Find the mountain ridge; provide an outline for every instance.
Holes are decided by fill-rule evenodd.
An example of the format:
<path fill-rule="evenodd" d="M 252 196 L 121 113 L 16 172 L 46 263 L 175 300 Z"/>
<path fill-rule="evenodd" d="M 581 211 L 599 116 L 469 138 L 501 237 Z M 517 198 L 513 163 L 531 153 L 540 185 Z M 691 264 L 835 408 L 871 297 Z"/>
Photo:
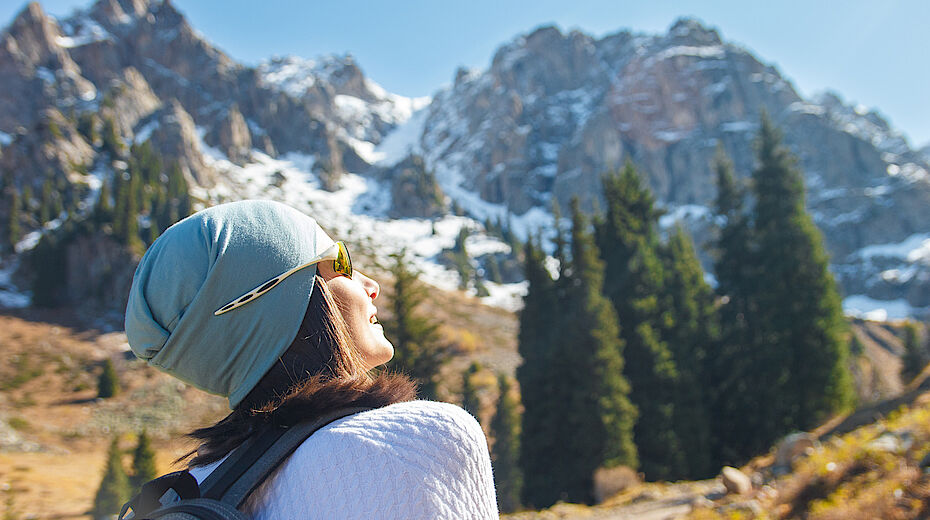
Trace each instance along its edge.
<path fill-rule="evenodd" d="M 453 84 L 429 98 L 412 99 L 389 93 L 365 75 L 350 54 L 317 58 L 274 57 L 252 68 L 235 61 L 202 37 L 169 1 L 101 0 L 59 21 L 45 14 L 38 3 L 30 3 L 0 35 L 0 93 L 0 121 L 0 164 L 8 189 L 41 191 L 46 181 L 58 187 L 65 206 L 91 206 L 103 182 L 120 171 L 120 159 L 103 154 L 96 136 L 112 119 L 119 140 L 137 144 L 149 140 L 158 154 L 180 166 L 201 206 L 245 196 L 278 197 L 304 208 L 310 198 L 342 199 L 352 210 L 332 218 L 389 235 L 392 242 L 406 246 L 429 237 L 406 233 L 414 223 L 386 218 L 403 214 L 416 190 L 391 188 L 396 183 L 434 176 L 447 206 L 428 209 L 431 215 L 458 206 L 471 220 L 446 213 L 441 229 L 467 226 L 474 231 L 473 243 L 494 243 L 482 233 L 485 221 L 501 220 L 522 235 L 551 226 L 551 199 L 564 203 L 577 194 L 590 211 L 599 203 L 599 175 L 632 159 L 642 170 L 671 217 L 682 217 L 698 243 L 707 243 L 712 228 L 710 158 L 717 142 L 724 146 L 744 178 L 752 168 L 752 138 L 763 106 L 781 126 L 807 177 L 808 204 L 834 258 L 833 269 L 848 297 L 857 297 L 863 312 L 884 302 L 915 313 L 930 310 L 930 245 L 930 186 L 927 148 L 918 152 L 875 111 L 857 110 L 831 92 L 805 101 L 773 65 L 762 62 L 746 48 L 725 41 L 717 30 L 689 17 L 677 20 L 665 34 L 653 35 L 622 30 L 600 38 L 543 25 L 500 46 L 486 70 L 457 70 Z M 434 267 L 438 253 L 433 245 L 416 256 L 436 279 L 449 278 Z M 27 214 L 21 225 L 34 232 L 42 223 Z M 6 221 L 10 211 L 6 196 L 0 204 L 0 216 Z M 414 178 L 401 164 L 423 165 Z M 79 131 L 83 117 L 90 119 L 91 135 Z"/>

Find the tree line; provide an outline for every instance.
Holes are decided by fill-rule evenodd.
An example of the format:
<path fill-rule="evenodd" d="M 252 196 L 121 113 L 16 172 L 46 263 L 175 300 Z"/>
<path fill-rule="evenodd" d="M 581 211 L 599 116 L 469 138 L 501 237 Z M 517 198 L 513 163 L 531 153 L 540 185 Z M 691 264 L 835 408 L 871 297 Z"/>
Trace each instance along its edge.
<path fill-rule="evenodd" d="M 718 190 L 716 213 L 721 224 L 714 246 L 716 290 L 707 283 L 689 237 L 678 227 L 661 238 L 655 199 L 632 164 L 602 177 L 606 210 L 589 221 L 573 201 L 568 232 L 557 226 L 554 244 L 558 273 L 548 271 L 540 239 L 530 240 L 524 248 L 528 290 L 520 317 L 519 348 L 523 361 L 517 372 L 524 409 L 519 461 L 523 476 L 522 503 L 544 508 L 558 500 L 592 502 L 594 469 L 622 465 L 638 468 L 650 481 L 712 477 L 721 465 L 739 463 L 763 451 L 789 431 L 811 429 L 830 414 L 852 406 L 854 394 L 847 366 L 848 339 L 838 294 L 820 234 L 805 209 L 803 177 L 773 124 L 764 115 L 756 144 L 757 165 L 748 188 L 739 183 L 728 160 L 720 151 L 715 161 Z"/>
<path fill-rule="evenodd" d="M 33 304 L 42 307 L 52 307 L 67 303 L 67 262 L 69 246 L 80 238 L 101 233 L 139 255 L 169 226 L 192 213 L 192 203 L 187 182 L 179 165 L 175 162 L 166 166 L 148 141 L 125 148 L 109 125 L 105 125 L 105 135 L 114 135 L 103 139 L 102 150 L 110 154 L 110 165 L 127 164 L 125 169 L 114 167 L 113 178 L 103 181 L 93 207 L 89 212 L 70 211 L 59 228 L 45 232 L 39 242 L 30 254 L 30 262 L 33 272 Z M 15 213 L 17 205 L 15 199 L 10 211 Z"/>

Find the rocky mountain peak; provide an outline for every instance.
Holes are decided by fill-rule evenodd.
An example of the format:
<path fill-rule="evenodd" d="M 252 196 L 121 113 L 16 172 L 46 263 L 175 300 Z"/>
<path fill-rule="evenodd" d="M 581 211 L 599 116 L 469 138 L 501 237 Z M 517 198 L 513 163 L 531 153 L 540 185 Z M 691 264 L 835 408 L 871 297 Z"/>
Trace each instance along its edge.
<path fill-rule="evenodd" d="M 46 14 L 37 2 L 31 2 L 18 14 L 5 32 L 5 46 L 23 65 L 36 66 L 42 63 L 58 47 L 55 39 L 61 35 L 56 21 Z"/>
<path fill-rule="evenodd" d="M 537 28 L 525 37 L 525 45 L 527 48 L 536 49 L 544 48 L 563 39 L 563 35 L 559 28 L 553 25 L 544 25 Z"/>
<path fill-rule="evenodd" d="M 107 22 L 112 26 L 127 24 L 151 14 L 153 10 L 161 7 L 168 2 L 144 0 L 99 0 L 92 5 L 88 12 L 96 19 Z"/>
<path fill-rule="evenodd" d="M 715 29 L 706 27 L 698 20 L 694 18 L 686 17 L 677 19 L 670 28 L 667 37 L 673 44 L 680 45 L 695 45 L 702 46 L 723 44 L 718 32 Z"/>
<path fill-rule="evenodd" d="M 317 71 L 323 77 L 341 94 L 354 96 L 366 100 L 372 100 L 372 94 L 367 88 L 365 75 L 360 68 L 351 54 L 346 54 L 341 56 L 335 55 L 326 57 L 318 66 Z"/>

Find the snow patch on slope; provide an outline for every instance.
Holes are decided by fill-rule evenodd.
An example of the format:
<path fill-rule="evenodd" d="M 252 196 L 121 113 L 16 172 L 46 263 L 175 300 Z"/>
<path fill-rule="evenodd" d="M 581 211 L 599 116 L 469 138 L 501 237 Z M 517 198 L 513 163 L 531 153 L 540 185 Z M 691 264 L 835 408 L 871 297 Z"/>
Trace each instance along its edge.
<path fill-rule="evenodd" d="M 876 257 L 895 258 L 901 259 L 909 263 L 915 263 L 920 262 L 930 265 L 930 233 L 912 235 L 903 241 L 898 243 L 880 244 L 867 246 L 854 253 L 858 258 L 867 259 L 871 259 Z"/>
<path fill-rule="evenodd" d="M 854 295 L 844 299 L 842 304 L 844 312 L 847 316 L 851 316 L 869 320 L 881 321 L 905 319 L 915 315 L 919 312 L 928 310 L 912 307 L 905 299 L 887 300 L 876 300 L 863 295 Z"/>
<path fill-rule="evenodd" d="M 443 249 L 452 247 L 461 229 L 481 230 L 482 224 L 471 218 L 449 215 L 434 221 L 423 219 L 401 219 L 391 220 L 377 216 L 379 211 L 355 213 L 359 206 L 389 203 L 389 191 L 381 182 L 349 172 L 340 178 L 338 189 L 332 192 L 322 191 L 320 180 L 312 171 L 316 158 L 302 154 L 289 154 L 275 159 L 257 150 L 252 151 L 253 162 L 242 166 L 236 165 L 226 159 L 221 152 L 201 142 L 204 158 L 208 165 L 222 173 L 223 183 L 194 195 L 213 202 L 247 199 L 267 199 L 281 201 L 313 216 L 330 235 L 364 248 L 382 265 L 389 265 L 391 254 L 406 249 L 409 258 L 422 273 L 423 282 L 448 290 L 457 290 L 459 283 L 458 274 L 438 264 L 436 260 Z M 497 284 L 485 282 L 491 295 L 481 299 L 487 304 L 514 310 L 522 305 L 522 296 L 526 290 L 525 284 Z M 476 250 L 498 251 L 509 247 L 494 238 L 483 237 L 473 244 Z"/>

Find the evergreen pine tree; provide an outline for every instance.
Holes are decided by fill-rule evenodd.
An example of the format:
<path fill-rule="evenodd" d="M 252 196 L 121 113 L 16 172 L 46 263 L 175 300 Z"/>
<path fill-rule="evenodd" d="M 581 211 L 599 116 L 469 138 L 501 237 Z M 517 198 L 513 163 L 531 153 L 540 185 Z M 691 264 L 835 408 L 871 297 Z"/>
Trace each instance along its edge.
<path fill-rule="evenodd" d="M 155 461 L 155 454 L 147 433 L 144 429 L 138 436 L 137 444 L 133 454 L 132 467 L 132 474 L 130 478 L 131 489 L 138 491 L 142 485 L 158 476 Z"/>
<path fill-rule="evenodd" d="M 130 497 L 131 490 L 128 478 L 122 463 L 121 453 L 118 446 L 118 439 L 114 435 L 109 448 L 103 477 L 95 497 L 92 512 L 93 518 L 108 518 L 118 513 L 121 507 Z"/>
<path fill-rule="evenodd" d="M 460 277 L 460 290 L 464 290 L 468 288 L 468 283 L 474 276 L 471 260 L 466 247 L 466 241 L 470 233 L 466 227 L 462 227 L 457 236 L 452 249 L 452 259 Z"/>
<path fill-rule="evenodd" d="M 486 269 L 486 278 L 490 281 L 498 284 L 502 283 L 502 278 L 500 270 L 500 265 L 496 255 L 492 254 L 487 256 Z"/>
<path fill-rule="evenodd" d="M 437 379 L 440 369 L 448 360 L 450 356 L 449 348 L 439 337 L 437 324 L 419 312 L 417 308 L 425 301 L 426 295 L 425 289 L 418 280 L 418 273 L 411 268 L 407 261 L 405 251 L 391 255 L 393 263 L 390 267 L 390 272 L 394 280 L 394 290 L 390 305 L 392 319 L 384 323 L 385 334 L 394 344 L 394 356 L 388 366 L 406 373 L 419 383 L 421 396 L 430 399 L 436 399 Z"/>
<path fill-rule="evenodd" d="M 51 180 L 47 179 L 43 182 L 41 194 L 39 216 L 39 222 L 44 224 L 55 218 L 52 214 L 52 192 L 53 188 Z"/>
<path fill-rule="evenodd" d="M 29 255 L 34 274 L 31 286 L 33 294 L 32 301 L 33 305 L 47 308 L 56 307 L 64 303 L 67 280 L 67 245 L 61 242 L 58 232 L 50 232 L 43 235 L 36 246 Z"/>
<path fill-rule="evenodd" d="M 114 160 L 123 155 L 124 145 L 118 133 L 115 122 L 112 118 L 108 117 L 104 119 L 102 140 L 103 138 L 102 150 L 108 152 L 111 158 Z"/>
<path fill-rule="evenodd" d="M 493 471 L 499 508 L 502 513 L 515 512 L 520 506 L 520 496 L 522 485 L 522 477 L 518 462 L 520 437 L 519 432 L 519 417 L 517 408 L 518 403 L 511 389 L 511 385 L 507 376 L 499 373 L 498 380 L 499 397 L 495 411 L 490 424 L 491 433 L 494 439 L 492 453 Z"/>
<path fill-rule="evenodd" d="M 12 185 L 8 190 L 8 203 L 7 228 L 6 243 L 10 252 L 12 252 L 15 246 L 21 238 L 20 215 L 20 200 L 18 191 Z"/>
<path fill-rule="evenodd" d="M 141 252 L 142 244 L 140 239 L 138 218 L 139 214 L 139 203 L 138 194 L 140 193 L 141 177 L 138 172 L 130 172 L 128 179 L 124 176 L 118 184 L 118 188 L 114 213 L 114 232 L 120 241 L 137 252 Z"/>
<path fill-rule="evenodd" d="M 820 233 L 805 210 L 803 179 L 794 159 L 782 145 L 779 133 L 767 116 L 763 115 L 758 144 L 758 167 L 753 173 L 753 191 L 755 196 L 754 233 L 757 240 L 760 280 L 755 286 L 760 288 L 757 292 L 760 340 L 758 346 L 761 357 L 754 385 L 766 388 L 768 399 L 767 428 L 759 433 L 761 437 L 773 436 L 772 440 L 794 429 L 808 430 L 815 426 L 829 414 L 848 408 L 854 399 L 851 377 L 847 368 L 848 346 L 839 293 L 828 269 L 828 259 Z"/>
<path fill-rule="evenodd" d="M 551 387 L 555 400 L 552 413 L 544 419 L 553 422 L 554 444 L 556 448 L 545 455 L 551 488 L 546 496 L 536 497 L 533 506 L 546 507 L 561 498 L 574 502 L 593 502 L 593 474 L 598 467 L 624 464 L 633 467 L 637 466 L 637 456 L 632 434 L 637 411 L 628 398 L 629 386 L 623 376 L 622 345 L 613 308 L 602 292 L 604 267 L 593 239 L 587 229 L 588 225 L 576 200 L 572 203 L 571 261 L 563 260 L 562 275 L 556 284 L 557 305 L 547 333 L 552 335 L 551 354 L 547 361 Z"/>
<path fill-rule="evenodd" d="M 694 251 L 690 238 L 680 226 L 676 226 L 669 236 L 667 245 L 662 249 L 665 265 L 665 282 L 664 297 L 671 312 L 673 326 L 666 329 L 664 338 L 670 349 L 679 373 L 675 399 L 675 427 L 687 465 L 686 472 L 678 476 L 693 479 L 710 477 L 718 469 L 711 457 L 711 426 L 706 388 L 715 385 L 707 366 L 710 357 L 717 354 L 718 325 L 713 292 L 703 278 L 703 270 Z"/>
<path fill-rule="evenodd" d="M 519 315 L 518 350 L 523 363 L 516 369 L 525 413 L 521 415 L 520 469 L 525 478 L 522 494 L 524 504 L 542 507 L 552 503 L 560 494 L 557 477 L 549 463 L 550 455 L 560 449 L 556 428 L 561 418 L 561 410 L 556 387 L 559 383 L 559 368 L 553 354 L 558 324 L 554 319 L 558 314 L 559 303 L 554 281 L 545 265 L 546 257 L 537 239 L 531 237 L 524 245 L 524 274 L 528 284 L 527 292 L 523 300 L 524 305 Z"/>
<path fill-rule="evenodd" d="M 657 219 L 660 213 L 654 206 L 654 197 L 642 181 L 632 164 L 628 162 L 622 171 L 610 173 L 603 178 L 603 188 L 607 211 L 596 227 L 597 242 L 606 263 L 604 292 L 613 304 L 622 327 L 620 332 L 624 343 L 625 375 L 632 388 L 630 396 L 639 413 L 635 435 L 641 469 L 648 479 L 664 480 L 679 477 L 687 472 L 686 458 L 675 428 L 675 403 L 678 374 L 673 357 L 661 335 L 670 324 L 671 318 L 662 298 L 664 272 L 658 253 Z"/>
<path fill-rule="evenodd" d="M 901 370 L 900 375 L 902 383 L 906 384 L 910 382 L 918 375 L 922 372 L 927 363 L 927 357 L 925 349 L 921 346 L 918 327 L 914 322 L 907 322 L 904 328 L 904 353 L 901 360 Z"/>
<path fill-rule="evenodd" d="M 474 377 L 480 370 L 480 366 L 477 362 L 473 362 L 463 374 L 462 401 L 462 407 L 472 415 L 479 419 L 480 416 L 480 401 L 474 381 Z"/>
<path fill-rule="evenodd" d="M 30 212 L 35 209 L 33 187 L 28 183 L 23 186 L 22 190 L 21 203 L 21 210 L 25 210 L 26 212 Z"/>
<path fill-rule="evenodd" d="M 717 192 L 715 213 L 724 222 L 716 237 L 714 271 L 717 278 L 717 292 L 721 299 L 719 311 L 721 327 L 718 355 L 708 358 L 708 371 L 714 384 L 708 386 L 714 442 L 713 458 L 720 462 L 735 464 L 742 463 L 745 458 L 767 447 L 755 441 L 766 410 L 758 405 L 766 390 L 755 383 L 754 372 L 759 369 L 758 354 L 755 344 L 757 335 L 754 330 L 756 311 L 755 292 L 758 279 L 757 260 L 749 217 L 745 209 L 745 190 L 735 177 L 732 164 L 719 146 L 714 162 Z"/>
<path fill-rule="evenodd" d="M 596 455 L 597 466 L 625 465 L 635 469 L 638 465 L 637 449 L 633 440 L 633 430 L 637 415 L 636 407 L 629 401 L 630 385 L 624 377 L 624 345 L 620 338 L 617 316 L 613 307 L 603 293 L 605 264 L 600 258 L 600 253 L 576 198 L 572 201 L 571 260 L 571 274 L 564 280 L 565 306 L 562 313 L 564 317 L 562 330 L 571 333 L 560 336 L 559 347 L 564 348 L 567 358 L 577 359 L 579 370 L 570 372 L 581 379 L 574 385 L 576 404 L 587 402 L 593 413 L 600 416 L 600 424 L 589 417 L 589 413 L 579 413 L 578 421 L 591 421 L 591 429 L 580 428 L 589 433 L 585 442 L 591 444 L 591 453 Z M 599 430 L 603 431 L 603 444 L 598 446 L 596 436 L 591 434 Z M 596 402 L 589 402 L 592 396 L 597 396 Z"/>
<path fill-rule="evenodd" d="M 112 362 L 110 359 L 106 359 L 103 366 L 100 376 L 98 378 L 98 398 L 109 398 L 118 394 L 120 389 L 119 379 Z"/>

